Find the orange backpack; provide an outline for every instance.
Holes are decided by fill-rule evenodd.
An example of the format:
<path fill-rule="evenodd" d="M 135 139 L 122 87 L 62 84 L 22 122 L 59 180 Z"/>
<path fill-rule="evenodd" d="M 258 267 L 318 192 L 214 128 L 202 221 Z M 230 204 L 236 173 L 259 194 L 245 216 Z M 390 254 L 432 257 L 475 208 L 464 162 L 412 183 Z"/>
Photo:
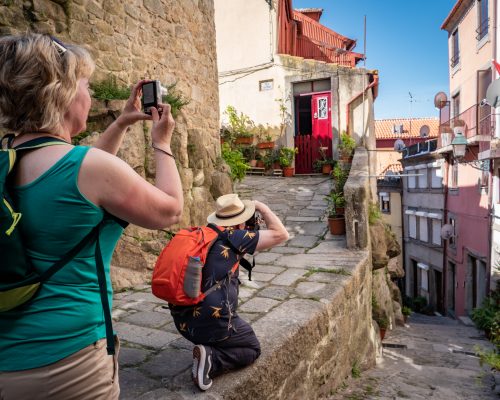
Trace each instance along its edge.
<path fill-rule="evenodd" d="M 155 296 L 172 304 L 181 306 L 194 305 L 204 300 L 206 296 L 218 288 L 224 283 L 225 279 L 220 281 L 203 293 L 200 289 L 200 295 L 195 298 L 188 297 L 184 290 L 184 281 L 188 262 L 190 257 L 199 257 L 202 264 L 205 264 L 210 249 L 213 244 L 219 237 L 224 238 L 223 232 L 224 228 L 219 228 L 214 225 L 210 224 L 208 226 L 198 227 L 193 227 L 179 231 L 170 241 L 163 250 L 158 258 L 153 272 L 152 285 L 152 291 Z M 240 258 L 228 273 L 227 277 L 231 277 L 234 273 L 242 260 L 248 262 Z M 231 248 L 239 254 L 242 254 L 232 246 L 228 240 Z"/>

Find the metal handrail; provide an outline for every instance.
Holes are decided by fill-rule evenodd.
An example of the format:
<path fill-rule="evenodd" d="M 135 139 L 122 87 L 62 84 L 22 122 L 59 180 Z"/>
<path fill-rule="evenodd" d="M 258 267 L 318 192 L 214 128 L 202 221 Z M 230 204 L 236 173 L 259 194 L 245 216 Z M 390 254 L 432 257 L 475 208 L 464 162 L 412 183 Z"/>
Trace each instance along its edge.
<path fill-rule="evenodd" d="M 482 39 L 488 32 L 489 24 L 489 18 L 485 19 L 487 20 L 482 21 L 478 28 L 476 30 L 477 33 L 476 38 L 478 41 Z"/>
<path fill-rule="evenodd" d="M 460 54 L 459 52 L 453 56 L 450 60 L 450 64 L 452 68 L 456 66 L 459 62 L 460 58 Z"/>

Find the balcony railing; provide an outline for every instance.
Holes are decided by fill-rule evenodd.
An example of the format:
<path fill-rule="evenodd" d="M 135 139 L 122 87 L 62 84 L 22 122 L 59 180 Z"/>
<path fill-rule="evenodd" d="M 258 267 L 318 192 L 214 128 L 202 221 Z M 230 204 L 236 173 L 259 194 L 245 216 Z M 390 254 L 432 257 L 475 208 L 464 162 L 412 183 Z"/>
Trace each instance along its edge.
<path fill-rule="evenodd" d="M 477 35 L 476 34 L 476 38 L 479 42 L 483 37 L 485 37 L 488 32 L 489 28 L 489 18 L 481 22 L 480 26 L 476 29 Z"/>
<path fill-rule="evenodd" d="M 437 148 L 437 141 L 436 139 L 432 139 L 424 142 L 420 142 L 405 148 L 403 154 L 403 158 L 411 157 L 414 156 L 435 151 Z"/>
<path fill-rule="evenodd" d="M 438 150 L 450 146 L 449 150 L 451 150 L 451 143 L 454 138 L 454 128 L 459 127 L 463 127 L 464 134 L 470 145 L 478 145 L 480 153 L 489 149 L 489 143 L 495 132 L 495 124 L 496 114 L 492 113 L 492 108 L 488 106 L 480 106 L 476 104 L 463 112 L 447 121 L 443 116 L 449 116 L 449 103 L 441 109 L 441 113 L 438 143 Z"/>
<path fill-rule="evenodd" d="M 453 68 L 458 65 L 458 64 L 460 60 L 460 53 L 458 53 L 451 57 L 450 62 L 451 68 Z"/>

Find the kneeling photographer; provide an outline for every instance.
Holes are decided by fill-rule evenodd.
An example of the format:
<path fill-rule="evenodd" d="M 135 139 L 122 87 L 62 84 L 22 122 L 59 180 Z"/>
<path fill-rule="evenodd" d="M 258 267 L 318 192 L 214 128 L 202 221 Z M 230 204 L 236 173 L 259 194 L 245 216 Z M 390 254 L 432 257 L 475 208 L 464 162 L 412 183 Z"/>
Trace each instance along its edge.
<path fill-rule="evenodd" d="M 177 329 L 185 338 L 194 343 L 192 379 L 201 390 L 208 390 L 212 384 L 212 378 L 225 372 L 250 365 L 258 358 L 261 352 L 259 342 L 251 326 L 237 315 L 238 295 L 238 267 L 233 274 L 228 274 L 231 269 L 244 255 L 271 248 L 287 240 L 288 233 L 279 218 L 272 212 L 268 206 L 258 201 L 240 200 L 236 193 L 220 196 L 216 201 L 216 210 L 207 219 L 208 223 L 219 227 L 222 231 L 210 248 L 202 274 L 201 290 L 206 290 L 221 282 L 223 283 L 215 290 L 211 291 L 203 301 L 193 306 L 169 306 Z M 259 230 L 259 218 L 256 213 L 260 214 L 267 228 Z"/>

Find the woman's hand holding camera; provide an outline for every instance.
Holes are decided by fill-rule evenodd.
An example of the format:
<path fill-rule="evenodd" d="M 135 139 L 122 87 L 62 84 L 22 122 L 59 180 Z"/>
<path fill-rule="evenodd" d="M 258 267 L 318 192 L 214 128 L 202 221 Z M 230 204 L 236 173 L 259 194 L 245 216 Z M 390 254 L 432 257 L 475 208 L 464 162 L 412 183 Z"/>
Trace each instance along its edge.
<path fill-rule="evenodd" d="M 168 104 L 159 104 L 158 110 L 153 107 L 151 108 L 153 124 L 152 133 L 152 141 L 153 145 L 160 147 L 163 149 L 170 149 L 171 139 L 173 131 L 175 126 L 175 122 L 172 116 L 171 111 L 171 106 Z"/>
<path fill-rule="evenodd" d="M 135 84 L 131 90 L 131 94 L 120 116 L 117 118 L 116 123 L 123 129 L 124 129 L 138 121 L 145 120 L 152 120 L 152 116 L 144 113 L 141 109 L 141 105 L 142 85 L 149 80 L 142 80 Z"/>

